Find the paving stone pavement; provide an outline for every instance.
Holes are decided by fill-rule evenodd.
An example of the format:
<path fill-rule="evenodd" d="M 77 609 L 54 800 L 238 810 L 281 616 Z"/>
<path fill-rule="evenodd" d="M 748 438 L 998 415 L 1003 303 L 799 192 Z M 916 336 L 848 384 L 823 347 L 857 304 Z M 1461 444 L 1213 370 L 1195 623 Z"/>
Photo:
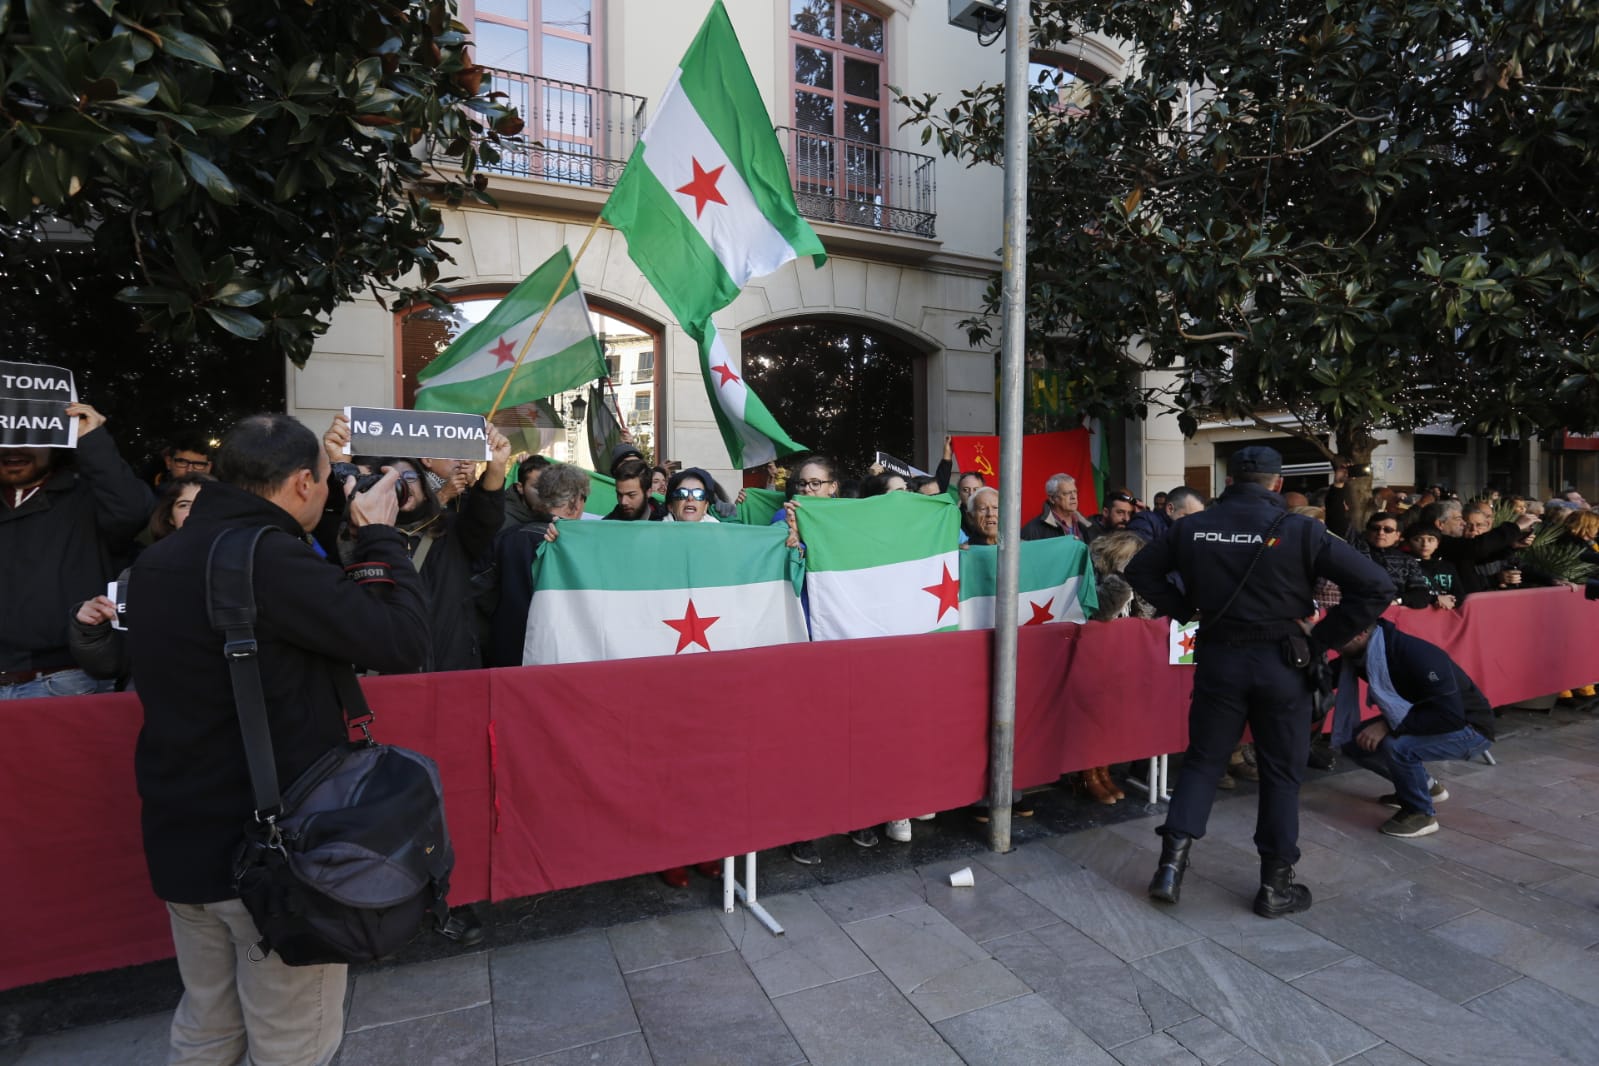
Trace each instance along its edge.
<path fill-rule="evenodd" d="M 1257 869 L 1250 849 L 1254 796 L 1220 800 L 1177 907 L 1162 908 L 1145 899 L 1160 815 L 1031 843 L 1010 854 L 960 858 L 772 896 L 763 901 L 787 932 L 775 938 L 746 913 L 705 910 L 353 974 L 340 1066 L 567 1064 L 690 1066 L 1013 1064 L 1284 1066 L 1587 1064 L 1599 1059 L 1599 720 L 1523 731 L 1497 745 L 1498 765 L 1450 763 L 1433 768 L 1452 795 L 1440 808 L 1441 833 L 1403 842 L 1375 832 L 1389 812 L 1372 802 L 1387 783 L 1360 771 L 1319 779 L 1304 792 L 1301 876 L 1316 892 L 1312 910 L 1287 920 L 1263 921 L 1249 911 Z M 0 1066 L 140 1066 L 165 1062 L 167 1013 L 0 1045 Z M 971 865 L 975 887 L 950 888 L 949 872 Z"/>

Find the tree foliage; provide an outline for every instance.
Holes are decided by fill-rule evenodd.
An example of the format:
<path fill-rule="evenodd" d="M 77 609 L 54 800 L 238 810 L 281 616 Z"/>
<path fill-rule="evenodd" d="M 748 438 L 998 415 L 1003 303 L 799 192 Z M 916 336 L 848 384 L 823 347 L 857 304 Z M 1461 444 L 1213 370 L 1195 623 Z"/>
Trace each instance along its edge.
<path fill-rule="evenodd" d="M 495 161 L 497 139 L 520 131 L 520 118 L 497 104 L 467 54 L 467 36 L 449 0 L 0 0 L 0 118 L 0 231 L 7 272 L 49 268 L 48 248 L 65 233 L 91 234 L 95 263 L 106 276 L 127 279 L 115 297 L 136 307 L 143 328 L 175 344 L 257 342 L 262 354 L 285 355 L 302 365 L 335 306 L 366 286 L 414 299 L 407 285 L 433 286 L 447 259 L 438 204 L 485 196 L 477 165 Z"/>
<path fill-rule="evenodd" d="M 1146 413 L 1152 403 L 1176 409 L 1187 433 L 1204 417 L 1245 418 L 1286 408 L 1326 453 L 1326 432 L 1346 459 L 1368 461 L 1380 426 L 1404 429 L 1442 420 L 1488 436 L 1599 426 L 1599 182 L 1599 5 L 1573 0 L 1062 0 L 1034 4 L 1036 49 L 1070 60 L 1078 33 L 1123 43 L 1129 66 L 1114 79 L 1077 88 L 1070 106 L 1047 80 L 1030 92 L 1029 352 L 1070 375 L 1078 403 L 1092 414 Z M 1003 92 L 985 84 L 950 102 L 901 95 L 926 140 L 975 165 L 1002 160 Z M 1158 395 L 1141 386 L 1140 372 L 1151 367 L 1178 370 L 1178 387 Z M 968 322 L 976 338 L 988 336 L 991 318 Z M 989 292 L 989 313 L 998 309 L 998 283 Z"/>

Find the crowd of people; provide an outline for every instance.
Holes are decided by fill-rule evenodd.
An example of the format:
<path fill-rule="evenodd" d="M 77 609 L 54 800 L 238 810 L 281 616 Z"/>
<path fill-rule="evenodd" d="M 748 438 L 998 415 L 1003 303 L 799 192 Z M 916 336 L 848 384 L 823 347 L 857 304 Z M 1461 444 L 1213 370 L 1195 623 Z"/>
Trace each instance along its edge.
<path fill-rule="evenodd" d="M 0 561 L 13 608 L 0 623 L 0 698 L 15 699 L 137 689 L 147 710 L 136 766 L 152 882 L 169 907 L 187 993 L 174 1025 L 174 1045 L 238 1038 L 227 991 L 196 992 L 246 980 L 227 960 L 248 946 L 248 917 L 231 897 L 226 854 L 252 800 L 235 731 L 225 665 L 202 607 L 206 538 L 234 525 L 264 523 L 285 532 L 260 559 L 262 659 L 269 705 L 296 708 L 279 737 L 280 775 L 290 781 L 341 729 L 329 675 L 354 664 L 369 673 L 448 671 L 521 664 L 535 553 L 568 522 L 584 519 L 593 482 L 587 470 L 529 455 L 513 467 L 509 441 L 490 427 L 488 461 L 345 455 L 351 428 L 340 415 L 320 440 L 286 415 L 249 418 L 218 443 L 193 438 L 175 442 L 140 475 L 121 457 L 99 412 L 74 403 L 80 431 L 76 450 L 0 448 Z M 1358 530 L 1349 518 L 1369 509 L 1350 499 L 1345 470 L 1314 497 L 1249 489 L 1346 537 L 1352 549 L 1392 581 L 1395 602 L 1416 610 L 1458 610 L 1467 598 L 1562 579 L 1526 559 L 1541 520 L 1589 562 L 1599 561 L 1599 517 L 1574 490 L 1546 502 L 1488 492 L 1464 501 L 1436 487 L 1411 498 L 1382 488 Z M 1086 545 L 1098 583 L 1097 621 L 1172 613 L 1171 588 L 1147 574 L 1150 544 L 1174 545 L 1173 531 L 1208 509 L 1203 494 L 1181 485 L 1145 504 L 1126 489 L 1106 492 L 1097 514 L 1083 514 L 1076 480 L 1060 472 L 1041 485 L 1042 507 L 1019 530 L 1023 541 L 1072 536 Z M 997 491 L 977 472 L 956 473 L 950 443 L 930 476 L 872 469 L 853 479 L 827 456 L 807 456 L 768 476 L 785 501 L 772 517 L 798 546 L 796 514 L 808 499 L 875 496 L 900 491 L 948 495 L 961 508 L 961 546 L 997 544 L 1001 518 Z M 703 468 L 666 469 L 624 442 L 608 457 L 617 503 L 601 520 L 680 523 L 738 521 L 744 491 L 730 493 Z M 344 977 L 309 967 L 260 979 L 264 1015 L 292 1002 L 336 1013 Z M 1362 633 L 1392 659 L 1392 697 L 1402 716 L 1416 682 L 1404 664 L 1432 660 L 1392 629 Z M 1125 798 L 1110 766 L 1075 774 L 1074 784 L 1091 802 L 1113 804 Z M 1348 740 L 1351 757 L 1370 760 L 1389 728 L 1378 722 Z M 1225 757 L 1221 783 L 1262 773 L 1247 747 Z M 1326 576 L 1356 571 L 1331 567 L 1315 590 L 1318 609 L 1335 609 L 1346 592 Z M 1267 903 L 1274 914 L 1300 909 L 1288 870 Z M 1430 804 L 1427 781 L 1412 772 L 1399 786 L 1403 803 Z M 907 812 L 882 827 L 890 840 L 909 841 L 912 821 L 934 816 Z M 1175 901 L 1181 866 L 1163 851 L 1163 896 Z M 820 862 L 816 841 L 799 841 L 789 851 L 797 863 Z M 469 915 L 440 931 L 461 940 L 474 934 Z M 847 835 L 859 847 L 879 844 L 876 826 Z M 674 887 L 689 883 L 687 867 L 661 874 Z M 1477 751 L 1464 740 L 1438 752 Z M 338 1043 L 331 1028 L 313 1039 Z M 1351 594 L 1372 599 L 1366 582 Z M 1014 813 L 1032 812 L 1018 795 Z"/>

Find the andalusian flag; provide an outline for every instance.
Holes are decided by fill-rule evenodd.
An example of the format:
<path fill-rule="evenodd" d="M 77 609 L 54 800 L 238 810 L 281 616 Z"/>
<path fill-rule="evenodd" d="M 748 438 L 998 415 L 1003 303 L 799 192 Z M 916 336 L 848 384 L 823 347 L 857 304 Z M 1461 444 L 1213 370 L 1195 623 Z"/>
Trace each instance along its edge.
<path fill-rule="evenodd" d="M 798 511 L 799 534 L 804 543 L 812 638 L 818 640 L 920 633 L 957 628 L 960 618 L 959 515 L 947 498 L 900 492 L 863 500 L 801 499 Z"/>
<path fill-rule="evenodd" d="M 1018 606 L 1019 624 L 1025 626 L 1064 622 L 1084 623 L 1098 605 L 1094 574 L 1086 546 L 1074 536 L 1021 542 Z M 988 629 L 995 625 L 997 547 L 972 545 L 960 554 L 960 629 Z"/>
<path fill-rule="evenodd" d="M 807 634 L 799 593 L 804 571 L 795 551 L 786 547 L 787 526 L 755 527 L 718 523 L 562 522 L 558 540 L 542 545 L 533 570 L 534 586 L 523 653 L 524 665 L 686 654 L 805 641 Z"/>
<path fill-rule="evenodd" d="M 523 346 L 572 261 L 564 246 L 502 299 L 484 319 L 465 332 L 418 374 L 419 387 L 415 399 L 415 409 L 488 414 Z M 504 409 L 569 390 L 606 375 L 607 370 L 599 340 L 593 330 L 587 306 L 574 273 L 568 279 L 499 405 Z"/>
<path fill-rule="evenodd" d="M 799 450 L 734 371 L 711 326 L 712 313 L 730 304 L 750 278 L 769 274 L 800 255 L 810 255 L 818 267 L 826 257 L 820 241 L 796 209 L 788 166 L 723 4 L 717 0 L 679 66 L 602 214 L 628 240 L 629 254 L 686 331 L 700 344 L 703 377 L 733 465 L 748 468 Z"/>

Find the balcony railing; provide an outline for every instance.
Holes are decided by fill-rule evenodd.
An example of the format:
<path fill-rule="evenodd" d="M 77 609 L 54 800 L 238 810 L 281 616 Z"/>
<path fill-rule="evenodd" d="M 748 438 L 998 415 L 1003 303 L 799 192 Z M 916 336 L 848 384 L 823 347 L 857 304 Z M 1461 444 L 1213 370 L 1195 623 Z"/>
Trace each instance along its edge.
<path fill-rule="evenodd" d="M 518 137 L 503 139 L 500 162 L 483 169 L 569 185 L 614 187 L 646 124 L 646 101 L 644 97 L 490 67 L 493 91 L 508 93 L 507 105 L 515 106 L 527 125 Z"/>
<path fill-rule="evenodd" d="M 930 156 L 788 127 L 777 127 L 789 162 L 799 212 L 807 218 L 931 238 L 935 236 L 936 210 L 935 159 Z"/>

